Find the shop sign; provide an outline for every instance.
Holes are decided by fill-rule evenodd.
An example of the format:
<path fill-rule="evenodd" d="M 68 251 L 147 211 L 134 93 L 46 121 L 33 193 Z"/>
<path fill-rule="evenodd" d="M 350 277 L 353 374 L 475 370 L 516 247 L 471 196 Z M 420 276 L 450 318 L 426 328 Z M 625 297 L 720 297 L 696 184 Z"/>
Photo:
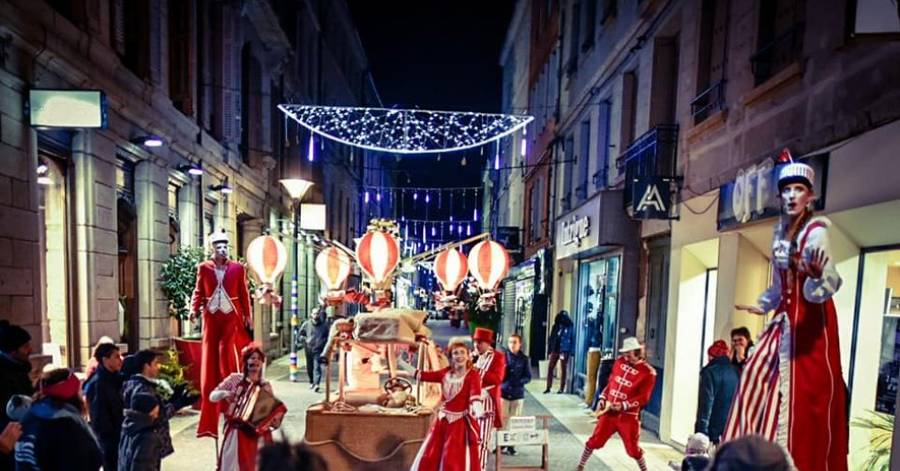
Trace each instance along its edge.
<path fill-rule="evenodd" d="M 563 220 L 562 227 L 562 244 L 567 245 L 574 244 L 576 247 L 581 245 L 582 240 L 588 237 L 590 230 L 590 217 L 585 216 L 578 218 L 574 216 L 567 222 Z"/>
<path fill-rule="evenodd" d="M 633 219 L 671 219 L 671 212 L 672 196 L 671 185 L 672 179 L 668 178 L 651 176 L 653 177 L 635 177 L 632 189 L 632 215 Z"/>
<path fill-rule="evenodd" d="M 777 175 L 781 165 L 776 165 L 772 159 L 740 170 L 734 181 L 720 187 L 717 222 L 718 230 L 727 230 L 751 222 L 778 216 L 781 210 L 777 184 Z M 810 165 L 815 171 L 814 191 L 818 197 L 815 206 L 817 210 L 824 209 L 825 191 L 824 183 L 827 178 L 827 169 L 828 153 L 814 155 L 798 160 Z"/>
<path fill-rule="evenodd" d="M 30 126 L 42 128 L 105 128 L 107 124 L 107 101 L 103 92 L 96 90 L 68 90 L 30 89 L 26 109 Z"/>

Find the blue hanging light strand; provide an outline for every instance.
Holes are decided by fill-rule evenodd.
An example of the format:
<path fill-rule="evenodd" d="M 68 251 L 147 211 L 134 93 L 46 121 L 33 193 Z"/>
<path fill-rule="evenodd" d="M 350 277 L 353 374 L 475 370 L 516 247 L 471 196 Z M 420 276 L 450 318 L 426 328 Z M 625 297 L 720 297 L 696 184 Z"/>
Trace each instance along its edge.
<path fill-rule="evenodd" d="M 308 152 L 307 157 L 309 162 L 313 162 L 315 159 L 314 133 L 310 133 L 308 145 Z"/>
<path fill-rule="evenodd" d="M 500 168 L 500 146 L 501 140 L 498 139 L 496 143 L 495 151 L 494 164 L 494 170 L 499 170 Z"/>

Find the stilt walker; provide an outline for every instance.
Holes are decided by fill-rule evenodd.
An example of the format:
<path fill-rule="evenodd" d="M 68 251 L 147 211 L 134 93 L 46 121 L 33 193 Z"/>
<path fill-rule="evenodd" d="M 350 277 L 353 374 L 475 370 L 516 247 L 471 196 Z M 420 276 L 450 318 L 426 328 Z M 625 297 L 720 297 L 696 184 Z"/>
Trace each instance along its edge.
<path fill-rule="evenodd" d="M 756 433 L 787 448 L 798 471 L 847 471 L 848 435 L 846 388 L 842 375 L 837 316 L 832 296 L 840 288 L 842 281 L 828 253 L 828 219 L 813 216 L 815 172 L 809 165 L 794 162 L 786 148 L 780 157 L 784 164 L 778 171 L 778 185 L 783 205 L 783 215 L 775 229 L 772 258 L 774 272 L 772 285 L 760 297 L 756 306 L 736 305 L 738 309 L 761 315 L 773 310 L 775 314 L 760 336 L 754 352 L 745 364 L 723 436 L 723 442 Z"/>
<path fill-rule="evenodd" d="M 212 258 L 198 265 L 196 284 L 192 300 L 191 320 L 195 319 L 198 312 L 202 312 L 203 327 L 200 370 L 201 410 L 197 433 L 198 437 L 217 437 L 218 427 L 219 405 L 209 400 L 211 391 L 225 378 L 240 371 L 240 352 L 251 340 L 247 332 L 251 322 L 251 305 L 245 270 L 241 264 L 228 258 L 228 239 L 224 231 L 210 235 L 210 242 L 214 250 Z"/>
<path fill-rule="evenodd" d="M 487 459 L 494 430 L 502 426 L 501 387 L 505 374 L 506 366 L 505 355 L 496 353 L 493 347 L 494 343 L 494 331 L 480 327 L 475 329 L 473 337 L 478 356 L 475 366 L 480 374 L 482 386 L 482 394 L 484 401 L 485 413 L 478 421 L 481 439 L 480 455 L 480 463 L 482 471 L 486 469 Z"/>
<path fill-rule="evenodd" d="M 627 454 L 636 461 L 641 471 L 647 471 L 647 465 L 644 456 L 644 450 L 639 446 L 640 424 L 640 411 L 649 402 L 656 380 L 656 371 L 643 359 L 643 347 L 634 336 L 623 340 L 623 345 L 619 352 L 623 354 L 616 360 L 607 384 L 600 396 L 598 405 L 599 419 L 591 436 L 586 443 L 577 470 L 582 471 L 594 450 L 602 448 L 614 433 L 618 433 L 623 441 Z"/>

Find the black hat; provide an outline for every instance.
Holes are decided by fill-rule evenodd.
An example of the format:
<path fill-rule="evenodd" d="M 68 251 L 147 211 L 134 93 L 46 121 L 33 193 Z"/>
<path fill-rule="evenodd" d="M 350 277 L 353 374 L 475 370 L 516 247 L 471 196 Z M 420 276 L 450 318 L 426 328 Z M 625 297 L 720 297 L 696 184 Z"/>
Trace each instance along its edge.
<path fill-rule="evenodd" d="M 152 395 L 143 393 L 134 395 L 131 401 L 131 409 L 142 413 L 149 414 L 159 403 L 156 397 Z"/>
<path fill-rule="evenodd" d="M 31 336 L 26 330 L 16 325 L 10 324 L 7 320 L 2 320 L 0 323 L 0 351 L 7 353 L 12 352 L 31 341 Z"/>

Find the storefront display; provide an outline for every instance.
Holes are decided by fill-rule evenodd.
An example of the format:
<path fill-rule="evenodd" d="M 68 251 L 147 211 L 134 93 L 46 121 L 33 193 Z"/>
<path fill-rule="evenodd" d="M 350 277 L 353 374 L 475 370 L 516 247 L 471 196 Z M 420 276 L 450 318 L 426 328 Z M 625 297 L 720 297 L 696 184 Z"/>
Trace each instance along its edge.
<path fill-rule="evenodd" d="M 601 361 L 612 360 L 616 357 L 616 330 L 618 319 L 619 271 L 621 260 L 619 255 L 603 257 L 580 264 L 578 276 L 578 299 L 576 303 L 577 308 L 574 314 L 574 322 L 576 323 L 575 378 L 574 390 L 581 391 L 585 389 L 585 382 L 588 375 L 587 366 L 588 349 L 599 348 L 601 352 Z"/>

